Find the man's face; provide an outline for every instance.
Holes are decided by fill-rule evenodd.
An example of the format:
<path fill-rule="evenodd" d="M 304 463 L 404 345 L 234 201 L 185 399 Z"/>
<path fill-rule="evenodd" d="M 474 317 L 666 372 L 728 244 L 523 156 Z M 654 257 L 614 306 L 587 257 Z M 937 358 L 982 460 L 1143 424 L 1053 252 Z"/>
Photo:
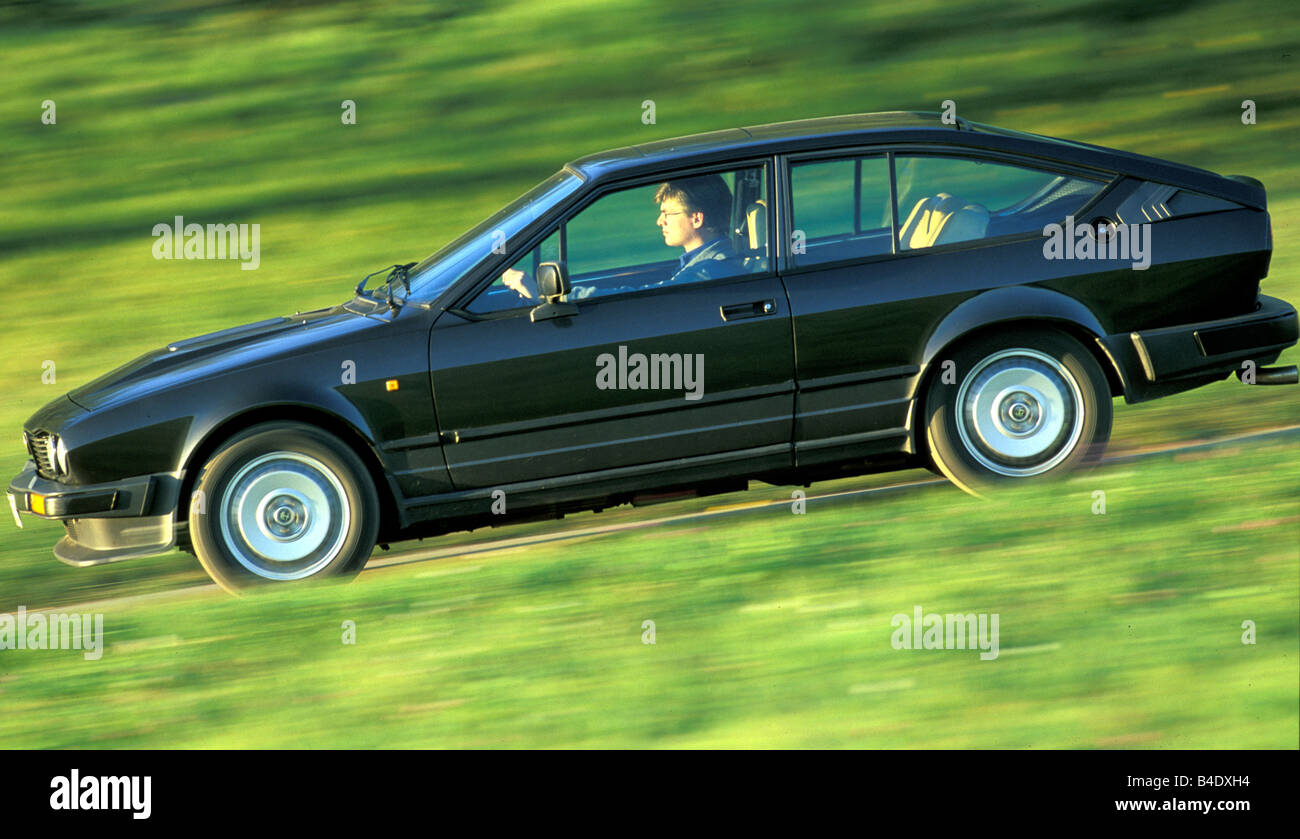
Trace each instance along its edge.
<path fill-rule="evenodd" d="M 660 203 L 660 213 L 658 221 L 666 245 L 673 247 L 694 247 L 698 242 L 703 222 L 703 214 L 699 212 L 687 213 L 684 206 L 677 199 L 667 199 Z"/>

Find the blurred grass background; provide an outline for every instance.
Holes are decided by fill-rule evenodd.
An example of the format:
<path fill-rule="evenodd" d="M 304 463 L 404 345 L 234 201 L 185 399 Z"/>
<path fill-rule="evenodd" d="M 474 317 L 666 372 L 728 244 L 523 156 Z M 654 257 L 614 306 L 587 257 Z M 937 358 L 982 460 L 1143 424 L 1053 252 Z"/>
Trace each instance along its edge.
<path fill-rule="evenodd" d="M 1149 459 L 1078 478 L 1049 494 L 1028 486 L 991 505 L 940 485 L 869 500 L 811 501 L 802 516 L 785 507 L 647 530 L 368 571 L 355 584 L 291 587 L 240 600 L 205 592 L 105 609 L 106 651 L 94 662 L 73 651 L 0 653 L 0 742 L 10 747 L 728 747 L 1295 748 L 1297 635 L 1295 527 L 1300 445 L 1293 440 Z M 891 619 L 920 605 L 926 613 L 998 613 L 1000 656 L 984 662 L 974 650 L 894 650 Z M 1242 644 L 1243 620 L 1256 622 L 1257 644 Z M 354 621 L 356 644 L 343 644 L 344 621 Z M 1093 514 L 1097 490 L 1106 492 L 1106 515 Z M 655 621 L 655 644 L 642 643 L 646 620 Z"/>
<path fill-rule="evenodd" d="M 1300 302 L 1300 194 L 1293 141 L 1300 126 L 1300 20 L 1290 2 L 918 2 L 793 4 L 491 2 L 239 4 L 177 1 L 128 4 L 105 2 L 0 3 L 0 175 L 0 272 L 6 293 L 0 367 L 0 475 L 21 470 L 20 423 L 42 404 L 146 350 L 186 336 L 346 299 L 359 276 L 393 262 L 420 259 L 574 157 L 615 146 L 725 127 L 860 111 L 937 108 L 948 98 L 967 119 L 1127 149 L 1265 181 L 1276 245 L 1265 292 Z M 129 606 L 106 617 L 119 650 L 95 665 L 51 665 L 55 655 L 0 653 L 0 691 L 21 708 L 50 707 L 62 726 L 15 714 L 0 729 L 2 744 L 290 745 L 293 732 L 313 742 L 540 745 L 565 743 L 983 745 L 1296 745 L 1297 449 L 1276 446 L 1203 462 L 1130 467 L 1132 493 L 1163 493 L 1145 515 L 1103 519 L 1126 549 L 1093 553 L 1091 531 L 972 509 L 954 490 L 928 490 L 880 510 L 874 502 L 779 537 L 771 551 L 744 524 L 546 552 L 480 575 L 422 578 L 423 570 L 375 572 L 356 585 L 274 595 L 251 606 L 208 597 L 182 607 Z M 757 601 L 806 593 L 812 603 L 864 600 L 842 619 L 870 623 L 917 605 L 970 612 L 1014 601 L 1021 586 L 1060 591 L 1020 603 L 1022 622 L 1046 621 L 1041 637 L 1089 639 L 1015 662 L 1017 677 L 959 656 L 942 666 L 890 649 L 872 628 L 856 658 L 820 625 L 732 626 L 736 574 L 766 579 Z M 95 569 L 67 569 L 50 556 L 59 526 L 0 530 L 0 611 L 160 590 L 204 580 L 192 559 L 181 554 Z M 1233 379 L 1154 403 L 1117 407 L 1114 448 L 1199 439 L 1298 422 L 1298 389 L 1244 388 Z M 425 709 L 416 740 L 393 740 L 406 721 L 380 693 L 358 688 L 327 727 L 309 689 L 294 699 L 269 689 L 324 656 L 343 685 L 347 651 L 303 651 L 336 628 L 330 603 L 391 627 L 365 671 L 415 707 L 436 702 L 429 678 L 487 717 Z M 151 227 L 178 214 L 190 221 L 261 224 L 261 268 L 243 272 L 235 261 L 154 261 Z M 408 651 L 402 603 L 470 596 L 486 578 L 494 606 L 439 625 L 475 651 L 453 666 Z M 646 674 L 633 659 L 614 614 L 618 602 L 679 616 L 678 647 Z M 577 634 L 541 647 L 513 616 L 550 600 L 585 603 Z M 1142 570 L 1169 582 L 1157 638 L 1122 644 L 1110 620 L 1147 619 Z M 1279 525 L 1259 529 L 1223 556 L 1205 553 L 1213 523 L 1287 505 Z M 164 698 L 192 682 L 185 719 L 143 711 L 165 705 L 124 701 L 142 677 Z M 1220 635 L 1227 605 L 1270 627 L 1258 647 L 1233 646 Z M 872 689 L 839 696 L 837 664 L 853 665 L 853 685 L 913 681 L 916 696 Z M 120 649 L 178 631 L 186 646 L 152 654 L 153 671 Z M 711 703 L 715 668 L 738 656 L 749 682 Z M 1229 670 L 1252 685 L 1243 695 L 1206 694 Z M 530 653 L 517 684 L 498 684 L 517 652 Z M 856 723 L 848 701 L 878 702 L 870 721 Z M 1258 125 L 1241 124 L 1241 100 L 1257 102 Z M 222 662 L 258 662 L 245 683 Z M 342 100 L 357 102 L 357 125 L 340 123 Z M 1140 684 L 1144 701 L 1125 708 L 1121 689 Z M 92 710 L 99 722 L 86 731 L 67 715 Z M 57 125 L 41 124 L 44 100 L 55 101 Z M 56 361 L 57 383 L 42 384 L 43 361 Z M 805 574 L 817 561 L 856 570 Z M 644 100 L 655 101 L 656 124 L 641 122 Z M 655 703 L 644 724 L 632 719 L 641 701 Z M 621 575 L 618 591 L 600 588 L 602 574 Z M 606 522 L 588 514 L 550 528 Z M 542 703 L 509 727 L 530 695 Z M 694 580 L 701 596 L 680 598 L 682 582 Z M 275 726 L 291 710 L 302 723 Z"/>

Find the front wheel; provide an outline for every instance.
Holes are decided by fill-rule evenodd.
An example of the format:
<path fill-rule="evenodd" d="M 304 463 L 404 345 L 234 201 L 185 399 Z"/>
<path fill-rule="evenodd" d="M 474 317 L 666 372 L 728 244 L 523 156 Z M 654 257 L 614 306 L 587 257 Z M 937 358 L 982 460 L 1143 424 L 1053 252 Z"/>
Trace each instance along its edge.
<path fill-rule="evenodd" d="M 248 428 L 221 446 L 205 464 L 195 484 L 196 494 L 190 505 L 189 528 L 193 547 L 204 569 L 225 590 L 235 592 L 261 584 L 357 574 L 372 552 L 377 537 L 379 505 L 374 485 L 358 456 L 337 438 L 315 427 L 294 423 L 271 423 Z"/>
<path fill-rule="evenodd" d="M 984 334 L 960 346 L 953 355 L 952 376 L 936 375 L 925 401 L 926 437 L 935 466 L 961 489 L 976 495 L 994 487 L 1028 479 L 1054 478 L 1096 463 L 1109 439 L 1112 421 L 1112 399 L 1106 377 L 1096 359 L 1073 338 L 1050 329 L 1022 329 L 1007 335 Z"/>

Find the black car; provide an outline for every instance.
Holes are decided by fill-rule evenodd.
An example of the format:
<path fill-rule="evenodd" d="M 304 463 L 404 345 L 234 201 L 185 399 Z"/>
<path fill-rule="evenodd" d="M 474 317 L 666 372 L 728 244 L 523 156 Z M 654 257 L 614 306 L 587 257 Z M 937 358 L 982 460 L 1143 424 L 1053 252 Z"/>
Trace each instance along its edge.
<path fill-rule="evenodd" d="M 392 266 L 383 282 L 334 307 L 255 323 L 171 344 L 53 401 L 25 423 L 31 463 L 8 487 L 15 512 L 64 521 L 68 533 L 53 550 L 65 563 L 90 565 L 184 548 L 225 588 L 357 572 L 378 543 L 639 501 L 740 490 L 752 479 L 785 485 L 913 466 L 933 467 L 968 491 L 1059 475 L 1096 461 L 1110 434 L 1114 396 L 1136 403 L 1238 375 L 1255 384 L 1295 383 L 1296 367 L 1266 367 L 1298 339 L 1296 309 L 1258 291 L 1272 255 L 1271 227 L 1262 183 L 1123 152 L 918 113 L 881 113 L 732 129 L 619 149 L 578 159 L 421 263 Z"/>

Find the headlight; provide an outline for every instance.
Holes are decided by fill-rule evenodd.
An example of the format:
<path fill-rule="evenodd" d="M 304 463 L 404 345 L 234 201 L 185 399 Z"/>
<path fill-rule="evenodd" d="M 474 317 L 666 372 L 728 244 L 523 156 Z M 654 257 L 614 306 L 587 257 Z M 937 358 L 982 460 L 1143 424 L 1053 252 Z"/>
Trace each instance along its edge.
<path fill-rule="evenodd" d="M 66 445 L 60 436 L 55 435 L 55 443 L 54 456 L 56 469 L 60 475 L 67 475 L 68 471 L 67 459 L 68 453 Z"/>

